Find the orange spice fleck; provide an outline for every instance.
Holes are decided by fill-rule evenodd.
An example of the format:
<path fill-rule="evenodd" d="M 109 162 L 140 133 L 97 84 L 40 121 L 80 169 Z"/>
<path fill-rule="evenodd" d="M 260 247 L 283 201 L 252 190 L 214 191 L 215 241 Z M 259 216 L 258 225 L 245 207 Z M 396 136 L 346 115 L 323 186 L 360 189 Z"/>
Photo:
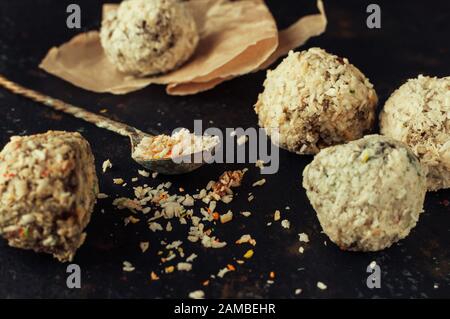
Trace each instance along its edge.
<path fill-rule="evenodd" d="M 249 259 L 254 255 L 254 251 L 251 249 L 249 250 L 245 253 L 243 257 L 247 259 Z"/>
<path fill-rule="evenodd" d="M 168 273 L 172 273 L 175 269 L 175 267 L 173 266 L 169 266 L 165 268 L 165 271 L 168 275 Z"/>
<path fill-rule="evenodd" d="M 160 278 L 156 273 L 152 271 L 150 275 L 151 280 L 154 281 L 159 280 Z"/>

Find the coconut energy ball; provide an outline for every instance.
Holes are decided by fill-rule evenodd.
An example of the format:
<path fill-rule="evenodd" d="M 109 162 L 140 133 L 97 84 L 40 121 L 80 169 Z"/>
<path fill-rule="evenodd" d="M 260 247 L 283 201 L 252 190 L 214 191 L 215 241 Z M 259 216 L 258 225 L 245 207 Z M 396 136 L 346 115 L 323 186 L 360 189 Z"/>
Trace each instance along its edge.
<path fill-rule="evenodd" d="M 418 78 L 409 80 L 393 93 L 386 103 L 380 117 L 380 123 L 381 133 L 406 143 L 419 158 L 423 164 L 428 167 L 427 183 L 428 189 L 433 191 L 450 187 L 450 77 L 440 78 L 423 76 L 421 74 Z"/>
<path fill-rule="evenodd" d="M 402 143 L 380 135 L 370 135 L 361 139 L 344 144 L 323 149 L 315 157 L 312 163 L 307 166 L 303 173 L 303 186 L 312 205 L 316 212 L 323 230 L 341 249 L 355 251 L 377 251 L 388 247 L 399 240 L 405 238 L 416 224 L 423 209 L 424 200 L 426 191 L 426 170 L 420 163 L 416 156 Z"/>
<path fill-rule="evenodd" d="M 378 100 L 376 93 L 368 79 L 354 66 L 347 59 L 332 55 L 319 48 L 312 48 L 306 51 L 298 52 L 290 52 L 277 68 L 267 72 L 267 77 L 264 83 L 264 90 L 260 95 L 254 108 L 259 118 L 259 125 L 264 128 L 273 141 L 281 147 L 299 154 L 315 154 L 322 148 L 360 138 L 371 129 L 374 122 L 376 105 Z"/>
<path fill-rule="evenodd" d="M 10 246 L 42 252 L 51 254 L 61 262 L 71 261 L 76 251 L 83 243 L 86 236 L 84 230 L 89 222 L 98 191 L 98 183 L 95 170 L 94 159 L 89 144 L 80 134 L 60 131 L 50 131 L 46 133 L 21 137 L 17 136 L 13 137 L 0 153 L 0 233 L 8 242 Z"/>
<path fill-rule="evenodd" d="M 100 35 L 101 43 L 108 58 L 120 72 L 138 76 L 155 75 L 173 70 L 188 60 L 196 49 L 199 39 L 196 24 L 191 14 L 182 2 L 175 0 L 126 0 L 121 3 L 116 13 L 106 16 L 102 23 Z"/>

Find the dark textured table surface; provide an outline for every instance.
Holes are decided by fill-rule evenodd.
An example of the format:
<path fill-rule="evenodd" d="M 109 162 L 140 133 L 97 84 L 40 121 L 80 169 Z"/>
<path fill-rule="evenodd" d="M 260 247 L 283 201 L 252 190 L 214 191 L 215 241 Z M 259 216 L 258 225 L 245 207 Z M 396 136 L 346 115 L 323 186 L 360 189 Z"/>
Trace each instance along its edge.
<path fill-rule="evenodd" d="M 250 210 L 254 214 L 249 218 L 238 216 L 229 224 L 218 226 L 216 232 L 224 240 L 231 242 L 244 233 L 250 233 L 257 241 L 254 257 L 222 279 L 213 279 L 207 287 L 200 286 L 204 280 L 245 252 L 246 248 L 233 245 L 221 250 L 207 250 L 197 245 L 184 244 L 186 251 L 199 254 L 190 273 L 175 272 L 155 282 L 149 281 L 150 272 L 161 269 L 157 252 L 160 240 L 185 239 L 185 230 L 176 229 L 171 233 L 152 233 L 143 222 L 125 227 L 122 220 L 127 214 L 112 208 L 111 199 L 99 200 L 87 231 L 87 241 L 78 252 L 74 262 L 80 265 L 82 272 L 82 288 L 70 290 L 66 286 L 66 266 L 48 256 L 11 248 L 0 239 L 0 297 L 9 298 L 82 298 L 89 297 L 112 298 L 185 298 L 191 290 L 203 289 L 210 298 L 247 297 L 303 298 L 358 297 L 450 297 L 450 223 L 449 190 L 429 193 L 418 225 L 406 239 L 379 253 L 353 253 L 341 251 L 322 234 L 320 226 L 301 186 L 301 171 L 312 159 L 281 151 L 279 174 L 266 176 L 267 184 L 255 190 L 250 185 L 261 177 L 254 165 L 232 165 L 214 164 L 187 175 L 175 177 L 161 177 L 146 182 L 154 186 L 166 180 L 173 182 L 175 190 L 182 185 L 190 194 L 227 169 L 249 167 L 249 172 L 230 208 L 235 211 Z M 223 84 L 211 91 L 194 96 L 182 97 L 166 96 L 163 87 L 155 86 L 124 96 L 91 93 L 75 87 L 36 68 L 49 47 L 66 41 L 79 32 L 65 28 L 67 0 L 1 0 L 0 5 L 0 72 L 19 83 L 96 112 L 106 107 L 106 115 L 145 130 L 156 129 L 165 133 L 178 126 L 193 128 L 193 119 L 202 119 L 205 126 L 230 127 L 257 127 L 257 120 L 252 107 L 262 87 L 265 72 L 250 74 Z M 365 25 L 367 1 L 325 1 L 329 22 L 327 33 L 308 42 L 305 47 L 319 46 L 333 53 L 347 57 L 369 77 L 378 92 L 381 106 L 392 91 L 409 78 L 421 74 L 445 76 L 450 74 L 450 3 L 446 1 L 378 1 L 382 10 L 382 29 L 369 30 Z M 3 146 L 12 135 L 33 134 L 51 129 L 81 132 L 91 142 L 99 173 L 103 161 L 109 157 L 114 165 L 113 169 L 99 176 L 101 191 L 112 195 L 131 196 L 130 188 L 113 185 L 112 178 L 121 176 L 127 180 L 136 175 L 138 167 L 129 157 L 129 145 L 126 139 L 0 90 L 0 142 Z M 315 12 L 314 1 L 267 1 L 280 27 L 285 27 L 303 14 Z M 83 30 L 96 29 L 99 24 L 101 1 L 70 1 L 81 4 Z M 372 260 L 382 267 L 381 288 L 372 290 L 366 287 L 366 268 Z M 288 231 L 277 224 L 266 227 L 277 208 L 292 222 Z M 298 253 L 300 232 L 306 232 L 310 238 L 303 255 Z M 122 272 L 123 260 L 131 261 L 137 270 L 130 273 Z M 150 250 L 143 255 L 138 247 L 140 241 L 150 241 Z M 275 282 L 268 286 L 267 281 L 270 271 L 276 272 Z M 324 282 L 329 288 L 322 291 L 315 286 L 318 281 Z M 247 192 L 254 192 L 255 200 L 248 204 Z M 298 297 L 293 293 L 298 287 L 303 291 Z M 287 213 L 284 206 L 292 207 Z"/>

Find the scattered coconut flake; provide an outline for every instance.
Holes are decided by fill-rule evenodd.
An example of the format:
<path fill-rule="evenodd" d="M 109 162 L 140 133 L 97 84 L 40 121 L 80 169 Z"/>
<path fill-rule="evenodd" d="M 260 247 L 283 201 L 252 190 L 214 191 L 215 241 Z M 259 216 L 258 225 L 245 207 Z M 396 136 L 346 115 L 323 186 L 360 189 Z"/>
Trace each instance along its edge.
<path fill-rule="evenodd" d="M 223 278 L 225 274 L 231 271 L 228 267 L 227 267 L 220 269 L 218 273 L 217 272 L 217 276 L 220 278 Z"/>
<path fill-rule="evenodd" d="M 194 206 L 194 198 L 189 195 L 186 195 L 184 201 L 183 199 L 182 205 L 187 206 Z"/>
<path fill-rule="evenodd" d="M 173 229 L 171 222 L 169 221 L 166 226 L 166 230 L 167 232 L 171 232 Z"/>
<path fill-rule="evenodd" d="M 145 253 L 149 248 L 149 242 L 140 242 L 140 245 L 139 245 L 142 252 L 143 253 Z"/>
<path fill-rule="evenodd" d="M 138 172 L 138 174 L 144 177 L 149 177 L 150 175 L 150 173 L 148 171 L 139 169 Z"/>
<path fill-rule="evenodd" d="M 245 217 L 247 217 L 251 216 L 251 212 L 247 211 L 243 211 L 245 212 L 241 212 L 239 213 Z"/>
<path fill-rule="evenodd" d="M 302 293 L 302 289 L 299 288 L 295 290 L 295 295 L 300 295 Z"/>
<path fill-rule="evenodd" d="M 159 174 L 158 172 L 153 172 L 151 175 L 154 180 Z"/>
<path fill-rule="evenodd" d="M 102 163 L 102 171 L 104 174 L 107 170 L 108 169 L 112 168 L 112 164 L 110 160 L 108 159 L 106 160 Z"/>
<path fill-rule="evenodd" d="M 231 210 L 230 209 L 227 213 L 220 216 L 220 220 L 222 224 L 226 223 L 232 220 L 233 216 L 233 214 Z"/>
<path fill-rule="evenodd" d="M 238 145 L 242 145 L 246 143 L 248 140 L 248 136 L 246 135 L 240 135 L 242 136 L 238 137 L 237 142 Z"/>
<path fill-rule="evenodd" d="M 198 256 L 194 253 L 192 253 L 187 259 L 186 257 L 186 262 L 193 262 Z"/>
<path fill-rule="evenodd" d="M 130 223 L 135 224 L 139 222 L 140 220 L 140 219 L 130 215 L 131 216 L 129 216 L 125 218 L 124 217 L 124 222 L 125 226 L 129 224 Z"/>
<path fill-rule="evenodd" d="M 304 253 L 304 249 L 301 245 L 299 248 L 299 253 L 303 254 Z"/>
<path fill-rule="evenodd" d="M 261 169 L 265 168 L 264 167 L 265 162 L 262 160 L 257 160 L 255 164 L 256 167 Z"/>
<path fill-rule="evenodd" d="M 123 271 L 127 272 L 131 272 L 135 270 L 135 267 L 128 261 L 123 261 Z"/>
<path fill-rule="evenodd" d="M 205 297 L 205 293 L 201 290 L 197 290 L 189 293 L 189 298 L 194 299 L 204 299 Z"/>
<path fill-rule="evenodd" d="M 228 244 L 225 242 L 219 242 L 215 237 L 211 237 L 207 235 L 204 235 L 202 238 L 201 242 L 204 247 L 207 248 L 222 248 L 226 246 Z"/>
<path fill-rule="evenodd" d="M 252 184 L 253 187 L 260 186 L 264 185 L 266 183 L 266 179 L 264 178 L 262 179 L 257 181 Z"/>
<path fill-rule="evenodd" d="M 121 178 L 114 178 L 113 181 L 114 184 L 120 185 L 124 183 L 124 180 Z"/>
<path fill-rule="evenodd" d="M 173 185 L 172 184 L 171 182 L 168 182 L 164 183 L 164 185 L 165 188 L 169 188 Z"/>
<path fill-rule="evenodd" d="M 233 196 L 231 195 L 226 195 L 222 197 L 221 196 L 221 201 L 226 204 L 228 204 L 233 200 Z"/>
<path fill-rule="evenodd" d="M 149 222 L 149 228 L 152 232 L 161 231 L 163 230 L 163 228 L 160 223 L 155 222 L 151 222 L 150 224 Z"/>
<path fill-rule="evenodd" d="M 250 202 L 254 199 L 254 195 L 250 195 L 248 198 L 248 202 Z"/>
<path fill-rule="evenodd" d="M 183 243 L 182 241 L 178 240 L 174 241 L 170 244 L 167 244 L 165 248 L 168 250 L 172 249 L 176 249 L 182 245 Z"/>
<path fill-rule="evenodd" d="M 169 251 L 169 252 L 168 256 L 164 258 L 165 257 L 161 258 L 161 262 L 164 263 L 165 263 L 172 260 L 176 258 L 176 254 L 174 253 L 172 252 L 174 251 Z"/>
<path fill-rule="evenodd" d="M 109 197 L 110 196 L 104 193 L 98 193 L 97 198 L 100 199 L 105 199 Z"/>
<path fill-rule="evenodd" d="M 302 242 L 308 243 L 309 242 L 309 238 L 307 234 L 305 233 L 301 233 L 297 235 L 299 235 L 299 241 Z"/>
<path fill-rule="evenodd" d="M 187 262 L 179 262 L 177 265 L 177 270 L 180 271 L 191 271 L 192 269 L 192 264 Z"/>
<path fill-rule="evenodd" d="M 138 177 L 134 177 L 130 180 L 133 182 L 137 182 L 138 181 Z"/>
<path fill-rule="evenodd" d="M 274 214 L 274 221 L 279 221 L 281 217 L 281 212 L 278 210 L 276 210 Z"/>
<path fill-rule="evenodd" d="M 170 219 L 174 217 L 179 217 L 185 210 L 183 206 L 176 202 L 166 202 L 160 205 L 163 207 L 164 218 Z"/>
<path fill-rule="evenodd" d="M 281 226 L 286 229 L 289 229 L 290 227 L 290 221 L 286 219 L 285 219 L 281 221 Z"/>
<path fill-rule="evenodd" d="M 256 240 L 255 240 L 248 234 L 243 234 L 236 242 L 236 244 L 239 244 L 248 243 L 254 246 L 256 245 Z"/>
<path fill-rule="evenodd" d="M 326 286 L 323 282 L 319 281 L 317 283 L 317 287 L 322 290 L 326 290 L 327 288 L 327 284 Z"/>

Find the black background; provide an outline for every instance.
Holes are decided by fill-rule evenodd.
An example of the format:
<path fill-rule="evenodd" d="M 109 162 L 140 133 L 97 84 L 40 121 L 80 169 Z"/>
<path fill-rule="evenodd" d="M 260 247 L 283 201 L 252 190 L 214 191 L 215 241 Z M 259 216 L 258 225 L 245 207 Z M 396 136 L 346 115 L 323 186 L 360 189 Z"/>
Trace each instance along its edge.
<path fill-rule="evenodd" d="M 149 280 L 149 272 L 161 270 L 157 253 L 160 239 L 185 239 L 185 230 L 175 228 L 169 237 L 166 233 L 154 234 L 145 227 L 145 223 L 124 227 L 122 219 L 129 214 L 112 209 L 111 199 L 99 201 L 87 230 L 88 239 L 73 261 L 82 267 L 82 289 L 66 289 L 66 267 L 50 257 L 7 247 L 5 241 L 0 240 L 0 298 L 43 298 L 185 298 L 191 290 L 204 289 L 208 298 L 303 298 L 450 297 L 450 269 L 449 240 L 450 208 L 442 203 L 450 198 L 448 190 L 427 194 L 425 210 L 417 226 L 407 238 L 389 249 L 378 253 L 351 253 L 341 251 L 322 234 L 320 226 L 301 186 L 301 171 L 312 159 L 281 151 L 281 166 L 278 175 L 266 176 L 267 184 L 257 189 L 250 187 L 253 182 L 261 178 L 257 169 L 250 165 L 210 165 L 191 174 L 175 177 L 161 177 L 154 181 L 139 179 L 154 186 L 168 180 L 174 183 L 173 190 L 182 185 L 190 194 L 226 170 L 247 167 L 251 169 L 230 208 L 234 211 L 249 210 L 254 213 L 249 219 L 237 215 L 232 223 L 217 227 L 217 236 L 231 243 L 244 233 L 250 233 L 257 241 L 254 258 L 222 279 L 211 280 L 209 287 L 202 287 L 200 283 L 244 253 L 246 248 L 232 245 L 222 250 L 206 250 L 198 245 L 184 244 L 187 253 L 196 252 L 199 256 L 191 273 L 171 273 L 155 283 Z M 166 95 L 163 87 L 155 86 L 124 96 L 91 93 L 75 87 L 43 72 L 36 67 L 50 47 L 65 42 L 81 31 L 66 29 L 66 7 L 71 1 L 81 5 L 83 31 L 98 28 L 102 1 L 20 0 L 1 0 L 0 5 L 0 72 L 21 84 L 96 112 L 108 108 L 106 115 L 145 130 L 156 130 L 167 133 L 175 127 L 183 126 L 192 129 L 194 119 L 203 119 L 204 126 L 229 127 L 257 127 L 257 119 L 252 109 L 265 77 L 265 72 L 250 74 L 223 84 L 211 91 L 188 97 L 171 97 Z M 309 41 L 303 48 L 319 46 L 333 53 L 347 57 L 367 75 L 376 88 L 382 106 L 389 95 L 408 78 L 422 74 L 444 76 L 450 74 L 450 3 L 446 1 L 375 1 L 382 7 L 382 29 L 372 31 L 365 26 L 367 1 L 335 1 L 325 1 L 329 23 L 326 33 Z M 102 161 L 110 157 L 114 169 L 99 177 L 101 191 L 112 195 L 131 196 L 130 187 L 124 188 L 112 184 L 112 177 L 122 177 L 128 180 L 137 175 L 138 166 L 129 157 L 129 145 L 126 139 L 0 90 L 0 141 L 3 146 L 12 135 L 33 134 L 51 129 L 79 131 L 91 142 L 99 173 Z M 286 27 L 300 16 L 316 12 L 314 1 L 267 1 L 281 29 Z M 382 269 L 382 288 L 371 290 L 366 287 L 366 268 L 373 259 Z M 278 224 L 266 227 L 277 208 L 291 221 L 291 230 L 285 230 Z M 298 254 L 299 232 L 306 232 L 310 238 L 303 255 Z M 136 265 L 136 271 L 129 273 L 122 272 L 122 263 L 125 259 Z M 143 255 L 138 248 L 139 241 L 150 241 L 150 250 Z M 270 270 L 276 273 L 275 284 L 266 284 Z M 329 289 L 322 291 L 316 287 L 317 280 L 326 283 Z M 256 198 L 250 205 L 247 201 L 247 192 L 253 192 Z M 293 295 L 296 288 L 304 290 L 300 296 Z M 291 207 L 290 213 L 284 210 L 285 205 Z"/>

